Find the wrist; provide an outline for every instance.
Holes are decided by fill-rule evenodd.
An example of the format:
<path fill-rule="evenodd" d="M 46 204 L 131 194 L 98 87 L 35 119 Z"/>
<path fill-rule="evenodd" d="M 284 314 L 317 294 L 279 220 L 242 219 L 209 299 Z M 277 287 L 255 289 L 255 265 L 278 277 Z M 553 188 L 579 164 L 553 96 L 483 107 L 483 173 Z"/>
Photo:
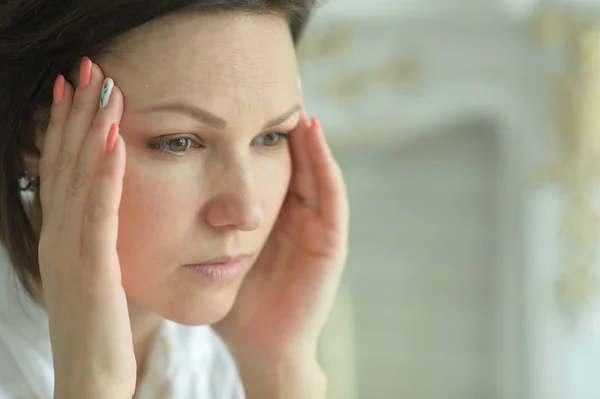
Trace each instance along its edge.
<path fill-rule="evenodd" d="M 88 387 L 78 390 L 69 390 L 71 391 L 56 389 L 53 396 L 53 399 L 78 399 L 82 398 L 91 399 L 132 399 L 133 395 L 122 394 L 120 393 L 116 393 L 110 390 L 95 389 L 93 388 Z"/>
<path fill-rule="evenodd" d="M 327 382 L 326 375 L 316 359 L 286 359 L 262 361 L 258 360 L 250 361 L 238 361 L 238 370 L 248 399 L 325 399 Z"/>
<path fill-rule="evenodd" d="M 80 383 L 82 384 L 71 383 L 62 385 L 62 384 L 55 385 L 54 394 L 53 399 L 78 399 L 82 398 L 91 399 L 130 399 L 134 396 L 132 391 L 123 389 L 119 389 L 108 384 L 100 384 L 96 382 Z"/>
<path fill-rule="evenodd" d="M 84 397 L 87 399 L 117 399 L 115 398 L 124 399 L 131 399 L 134 397 L 131 395 L 120 395 L 110 391 L 110 390 L 105 391 L 86 388 L 80 390 L 76 392 L 70 391 L 72 392 L 62 391 L 57 389 L 54 393 L 53 399 L 79 399 Z"/>

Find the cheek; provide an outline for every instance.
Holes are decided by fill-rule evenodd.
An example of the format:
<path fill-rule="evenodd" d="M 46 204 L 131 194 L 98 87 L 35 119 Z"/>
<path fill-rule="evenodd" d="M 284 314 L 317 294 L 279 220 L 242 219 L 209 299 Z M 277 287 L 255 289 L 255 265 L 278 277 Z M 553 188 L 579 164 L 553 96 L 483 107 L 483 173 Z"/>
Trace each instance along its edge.
<path fill-rule="evenodd" d="M 127 167 L 124 180 L 123 191 L 119 214 L 119 250 L 127 254 L 139 253 L 151 254 L 153 248 L 171 245 L 170 241 L 180 239 L 177 235 L 181 230 L 183 220 L 190 220 L 189 214 L 185 216 L 185 211 L 195 199 L 191 198 L 190 185 L 183 179 L 172 178 L 155 174 L 155 168 L 147 168 L 130 162 Z"/>
<path fill-rule="evenodd" d="M 265 164 L 260 165 L 260 169 L 255 172 L 256 189 L 257 195 L 260 199 L 264 211 L 267 216 L 267 219 L 273 223 L 274 218 L 278 215 L 279 211 L 288 191 L 292 172 L 290 156 L 287 152 L 286 154 L 278 159 L 274 162 L 265 162 Z"/>
<path fill-rule="evenodd" d="M 172 256 L 166 248 L 176 248 L 177 244 L 189 240 L 189 235 L 185 237 L 186 233 L 203 234 L 209 226 L 204 223 L 201 215 L 203 207 L 212 197 L 224 194 L 204 185 L 208 182 L 221 180 L 224 172 L 221 167 L 180 166 L 176 168 L 169 168 L 153 166 L 128 158 L 119 215 L 119 252 L 134 263 L 143 254 L 151 256 L 153 261 L 159 261 L 158 257 L 164 257 L 163 261 Z M 288 151 L 276 156 L 254 155 L 251 168 L 248 163 L 243 167 L 252 170 L 252 181 L 253 201 L 262 208 L 265 216 L 264 225 L 253 235 L 255 240 L 260 240 L 265 231 L 270 230 L 273 225 L 288 191 L 292 170 Z M 196 182 L 183 176 L 195 175 Z M 164 249 L 156 252 L 157 247 Z"/>

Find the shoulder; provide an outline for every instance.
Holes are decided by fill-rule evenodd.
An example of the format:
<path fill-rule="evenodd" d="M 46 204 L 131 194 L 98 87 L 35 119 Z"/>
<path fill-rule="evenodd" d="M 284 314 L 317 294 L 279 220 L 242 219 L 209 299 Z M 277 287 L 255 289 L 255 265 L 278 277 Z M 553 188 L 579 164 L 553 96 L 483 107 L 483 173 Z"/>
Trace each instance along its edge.
<path fill-rule="evenodd" d="M 46 313 L 28 297 L 13 270 L 3 245 L 0 243 L 0 399 L 42 398 L 51 397 L 53 377 L 51 354 Z"/>
<path fill-rule="evenodd" d="M 38 396 L 34 391 L 22 371 L 18 362 L 9 349 L 9 344 L 0 336 L 0 399 L 17 399 L 34 398 Z"/>

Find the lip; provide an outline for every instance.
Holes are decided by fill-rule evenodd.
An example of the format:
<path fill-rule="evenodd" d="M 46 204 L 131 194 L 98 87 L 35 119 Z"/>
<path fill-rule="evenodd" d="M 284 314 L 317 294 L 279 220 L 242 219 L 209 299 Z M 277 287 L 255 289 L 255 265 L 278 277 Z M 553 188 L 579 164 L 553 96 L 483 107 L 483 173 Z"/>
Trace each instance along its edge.
<path fill-rule="evenodd" d="M 223 282 L 235 280 L 243 273 L 245 261 L 250 257 L 244 254 L 243 255 L 229 256 L 217 258 L 199 263 L 185 265 L 185 267 L 204 279 Z"/>

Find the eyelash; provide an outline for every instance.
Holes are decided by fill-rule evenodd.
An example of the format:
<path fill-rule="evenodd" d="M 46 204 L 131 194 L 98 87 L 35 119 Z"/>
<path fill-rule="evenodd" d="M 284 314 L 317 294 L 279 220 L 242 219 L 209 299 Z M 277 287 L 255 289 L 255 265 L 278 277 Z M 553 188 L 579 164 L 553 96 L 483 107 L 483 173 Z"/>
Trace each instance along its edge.
<path fill-rule="evenodd" d="M 258 136 L 251 141 L 254 142 L 259 138 L 263 138 L 266 136 L 271 135 L 276 136 L 278 140 L 275 145 L 269 146 L 266 147 L 274 148 L 279 146 L 283 144 L 285 140 L 289 140 L 289 134 L 284 132 L 269 132 L 271 133 L 266 133 Z M 282 138 L 284 141 L 281 141 Z"/>
<path fill-rule="evenodd" d="M 176 136 L 178 137 L 173 137 L 152 143 L 148 143 L 148 148 L 154 151 L 166 153 L 166 154 L 176 156 L 182 156 L 191 148 L 202 148 L 203 144 L 198 144 L 194 139 L 188 136 Z M 288 140 L 289 138 L 289 134 L 284 132 L 270 132 L 258 136 L 252 140 L 253 144 L 257 139 L 272 135 L 276 136 L 278 140 L 274 146 L 265 146 L 269 148 L 277 148 L 285 143 L 279 139 Z M 183 139 L 187 140 L 187 146 L 185 150 L 179 151 L 173 151 L 168 148 L 170 144 L 178 140 L 182 140 Z"/>

